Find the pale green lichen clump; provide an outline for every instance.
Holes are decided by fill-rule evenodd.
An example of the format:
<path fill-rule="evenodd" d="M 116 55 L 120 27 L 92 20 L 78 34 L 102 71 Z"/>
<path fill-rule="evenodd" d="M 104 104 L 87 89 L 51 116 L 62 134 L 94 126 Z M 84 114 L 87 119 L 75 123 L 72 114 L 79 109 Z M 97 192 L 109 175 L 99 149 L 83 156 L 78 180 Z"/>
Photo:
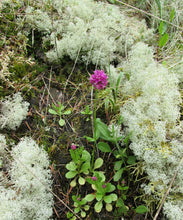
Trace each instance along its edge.
<path fill-rule="evenodd" d="M 49 162 L 47 153 L 41 148 L 40 148 L 32 138 L 25 137 L 20 141 L 18 145 L 14 146 L 11 152 L 11 155 L 13 159 L 12 163 L 9 164 L 9 180 L 5 179 L 5 178 L 1 170 L 0 175 L 0 200 L 1 220 L 16 220 L 25 219 L 30 220 L 34 219 L 41 220 L 45 220 L 50 219 L 52 213 L 53 199 L 52 194 L 48 191 L 51 190 L 51 173 L 49 169 Z M 4 144 L 4 137 L 3 139 L 3 146 Z M 6 187 L 8 183 L 9 187 Z"/>
<path fill-rule="evenodd" d="M 51 7 L 56 11 L 53 13 L 44 9 L 37 9 L 32 6 L 26 7 L 26 23 L 29 28 L 35 28 L 44 33 L 43 40 L 45 42 L 50 42 L 52 49 L 47 52 L 46 55 L 49 61 L 52 62 L 58 61 L 65 56 L 69 56 L 73 60 L 78 59 L 86 64 L 90 63 L 97 64 L 101 67 L 106 67 L 113 61 L 119 61 L 121 56 L 125 54 L 127 51 L 134 43 L 139 41 L 150 42 L 153 37 L 153 30 L 147 28 L 144 20 L 141 21 L 136 18 L 129 17 L 124 12 L 120 11 L 119 7 L 101 2 L 95 2 L 91 0 L 85 0 L 81 1 L 77 0 L 63 1 L 52 0 Z"/>
<path fill-rule="evenodd" d="M 0 123 L 1 129 L 4 128 L 15 130 L 19 127 L 22 122 L 26 117 L 28 112 L 29 103 L 25 101 L 23 101 L 23 99 L 21 95 L 21 93 L 16 93 L 13 97 L 9 96 L 4 98 L 1 102 L 0 115 Z"/>
<path fill-rule="evenodd" d="M 127 100 L 121 110 L 121 114 L 124 118 L 124 122 L 127 134 L 132 131 L 130 148 L 131 148 L 138 159 L 144 162 L 144 169 L 148 175 L 150 182 L 148 185 L 143 184 L 142 186 L 147 194 L 156 195 L 156 199 L 161 197 L 166 191 L 182 157 L 183 145 L 180 139 L 182 128 L 178 123 L 180 116 L 180 110 L 179 105 L 181 102 L 181 97 L 178 88 L 178 80 L 176 75 L 168 71 L 167 68 L 153 60 L 153 50 L 143 43 L 139 43 L 133 47 L 127 62 L 122 63 L 123 70 L 129 74 L 129 80 L 126 80 L 123 85 L 122 91 L 126 96 Z M 183 186 L 182 188 L 183 177 L 182 166 L 179 171 L 167 202 L 175 205 L 178 211 L 182 209 L 182 205 L 178 200 L 179 196 L 178 195 L 183 193 Z M 172 213 L 169 213 L 166 205 L 164 206 L 165 214 L 172 220 Z M 182 219 L 183 215 L 182 212 L 177 215 L 182 217 L 176 219 Z"/>

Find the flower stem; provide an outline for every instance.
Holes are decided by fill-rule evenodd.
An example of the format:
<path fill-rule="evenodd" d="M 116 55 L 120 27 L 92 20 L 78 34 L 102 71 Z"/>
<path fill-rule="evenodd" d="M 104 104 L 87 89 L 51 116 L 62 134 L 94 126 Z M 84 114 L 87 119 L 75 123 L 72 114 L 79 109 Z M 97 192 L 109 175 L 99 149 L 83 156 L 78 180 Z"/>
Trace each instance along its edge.
<path fill-rule="evenodd" d="M 93 119 L 94 123 L 94 128 L 93 132 L 94 142 L 92 154 L 92 157 L 91 170 L 93 169 L 94 160 L 94 156 L 96 147 L 96 137 L 97 139 L 96 134 L 96 114 L 97 108 L 96 110 L 97 104 L 97 89 L 95 89 L 95 98 L 94 113 L 94 117 L 93 115 L 94 121 Z"/>

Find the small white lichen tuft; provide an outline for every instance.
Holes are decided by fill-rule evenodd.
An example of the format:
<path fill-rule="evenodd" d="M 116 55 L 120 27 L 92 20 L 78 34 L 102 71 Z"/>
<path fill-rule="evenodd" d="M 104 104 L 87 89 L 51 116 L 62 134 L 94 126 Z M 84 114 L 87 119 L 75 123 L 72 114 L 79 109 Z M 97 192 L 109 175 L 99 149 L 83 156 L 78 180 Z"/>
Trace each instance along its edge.
<path fill-rule="evenodd" d="M 10 167 L 9 174 L 10 178 L 9 183 L 10 187 L 7 188 L 5 184 L 0 184 L 0 200 L 1 220 L 18 220 L 22 219 L 33 220 L 31 219 L 40 220 L 48 220 L 52 215 L 53 197 L 50 191 L 51 189 L 51 173 L 49 169 L 49 161 L 47 153 L 43 149 L 43 148 L 38 146 L 36 142 L 31 138 L 26 137 L 22 138 L 18 145 L 14 146 L 11 152 L 11 155 L 14 161 L 8 166 Z M 0 182 L 2 183 L 5 179 L 3 181 L 3 176 L 1 171 L 0 176 Z"/>
<path fill-rule="evenodd" d="M 6 128 L 10 129 L 15 130 L 19 127 L 22 122 L 26 117 L 28 112 L 29 103 L 25 101 L 23 101 L 23 99 L 21 95 L 21 93 L 16 93 L 13 97 L 9 96 L 4 98 L 1 102 L 0 117 L 0 122 L 1 128 Z"/>

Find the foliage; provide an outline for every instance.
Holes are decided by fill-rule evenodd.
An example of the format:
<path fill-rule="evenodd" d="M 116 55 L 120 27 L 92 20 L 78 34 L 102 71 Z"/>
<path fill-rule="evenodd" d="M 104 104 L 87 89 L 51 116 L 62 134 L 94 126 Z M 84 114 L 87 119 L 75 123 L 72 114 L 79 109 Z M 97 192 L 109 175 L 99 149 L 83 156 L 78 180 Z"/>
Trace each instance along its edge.
<path fill-rule="evenodd" d="M 74 178 L 74 180 L 69 184 L 73 187 L 77 186 L 76 185 L 76 181 L 78 177 L 78 182 L 80 185 L 84 185 L 85 183 L 85 178 L 84 178 L 80 175 L 84 174 L 85 175 L 89 174 L 90 164 L 91 157 L 88 151 L 84 150 L 84 147 L 81 147 L 74 150 L 70 149 L 70 153 L 71 155 L 72 161 L 66 165 L 66 168 L 70 171 L 65 174 L 66 178 L 70 179 Z"/>
<path fill-rule="evenodd" d="M 64 110 L 65 108 L 63 104 L 59 102 L 57 103 L 59 104 L 56 104 L 52 103 L 52 107 L 53 109 L 50 108 L 49 110 L 49 114 L 50 112 L 51 114 L 60 116 L 59 123 L 60 126 L 64 126 L 65 125 L 65 121 L 62 117 L 62 115 L 67 115 L 71 114 L 71 110 L 67 109 L 68 110 Z"/>
<path fill-rule="evenodd" d="M 105 179 L 103 180 L 100 176 L 99 174 L 95 174 L 96 178 L 96 180 L 91 179 L 93 178 L 89 178 L 85 179 L 91 184 L 92 184 L 92 188 L 96 191 L 94 193 L 86 195 L 85 198 L 86 201 L 90 202 L 96 199 L 97 201 L 95 204 L 94 208 L 97 213 L 101 212 L 101 211 L 103 207 L 103 202 L 107 203 L 105 207 L 107 211 L 110 212 L 112 211 L 112 205 L 111 203 L 117 200 L 117 196 L 115 193 L 111 193 L 115 190 L 115 186 L 108 182 L 109 183 L 105 183 Z"/>
<path fill-rule="evenodd" d="M 90 119 L 88 116 L 92 114 L 94 112 L 90 110 L 89 105 L 86 105 L 85 110 L 80 112 L 82 113 L 80 114 L 86 115 L 87 116 L 86 121 L 89 121 Z"/>

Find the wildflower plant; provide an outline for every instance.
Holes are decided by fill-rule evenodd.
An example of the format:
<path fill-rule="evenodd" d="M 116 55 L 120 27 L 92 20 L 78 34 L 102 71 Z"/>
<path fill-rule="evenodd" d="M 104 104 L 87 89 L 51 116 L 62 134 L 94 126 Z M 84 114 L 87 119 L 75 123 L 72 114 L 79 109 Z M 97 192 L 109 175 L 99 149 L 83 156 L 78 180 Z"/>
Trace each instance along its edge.
<path fill-rule="evenodd" d="M 86 106 L 84 111 L 81 111 L 81 115 L 82 114 L 87 116 L 86 121 L 89 121 L 90 120 L 89 116 L 92 115 L 93 111 L 91 111 L 89 105 Z"/>
<path fill-rule="evenodd" d="M 95 69 L 94 74 L 91 75 L 90 80 L 90 84 L 92 84 L 94 88 L 99 90 L 103 89 L 107 86 L 108 80 L 107 80 L 108 78 L 104 71 L 102 70 L 96 70 Z"/>
<path fill-rule="evenodd" d="M 72 161 L 67 164 L 66 167 L 69 171 L 67 172 L 65 176 L 69 179 L 73 179 L 73 178 L 75 179 L 71 181 L 70 185 L 75 188 L 77 179 L 78 179 L 78 183 L 81 185 L 84 185 L 85 183 L 85 178 L 82 177 L 82 175 L 86 175 L 89 174 L 90 164 L 91 156 L 89 152 L 85 150 L 83 146 L 79 148 L 80 147 L 76 147 L 76 145 L 72 144 L 71 146 L 70 153 L 72 160 Z"/>
<path fill-rule="evenodd" d="M 92 155 L 92 168 L 93 166 L 94 158 L 94 154 L 96 145 L 96 141 L 98 138 L 96 127 L 96 122 L 97 118 L 96 120 L 97 103 L 97 96 L 98 90 L 104 89 L 107 85 L 108 81 L 107 80 L 108 77 L 107 76 L 103 70 L 96 70 L 95 69 L 94 74 L 91 75 L 90 80 L 90 84 L 92 84 L 95 89 L 95 97 L 94 114 L 93 118 L 94 122 L 93 121 L 94 125 L 94 129 L 93 133 L 94 145 Z"/>
<path fill-rule="evenodd" d="M 65 125 L 65 121 L 62 117 L 62 115 L 67 115 L 71 114 L 71 110 L 67 109 L 68 110 L 63 110 L 65 109 L 64 105 L 60 102 L 59 102 L 56 104 L 52 103 L 52 108 L 49 109 L 49 113 L 53 114 L 54 115 L 58 115 L 60 117 L 59 122 L 59 124 L 61 127 Z"/>
<path fill-rule="evenodd" d="M 108 182 L 108 183 L 105 182 L 105 178 L 104 180 L 99 176 L 101 175 L 96 174 L 96 176 L 87 178 L 86 181 L 92 185 L 92 188 L 96 191 L 93 193 L 89 194 L 85 196 L 85 200 L 89 202 L 93 201 L 95 198 L 97 201 L 95 204 L 94 208 L 97 213 L 101 212 L 103 206 L 103 202 L 105 202 L 106 206 L 106 210 L 110 212 L 111 210 L 112 212 L 112 202 L 116 201 L 117 200 L 117 196 L 115 193 L 111 193 L 115 190 L 115 186 Z"/>
<path fill-rule="evenodd" d="M 74 202 L 74 208 L 75 206 L 74 211 L 75 213 L 79 213 L 80 212 L 82 218 L 85 218 L 86 216 L 86 211 L 88 211 L 90 207 L 90 206 L 86 204 L 88 202 L 84 199 L 85 198 L 81 199 L 81 195 L 78 196 L 74 195 L 73 194 L 72 199 Z"/>
<path fill-rule="evenodd" d="M 66 166 L 66 167 L 69 171 L 67 172 L 65 176 L 69 179 L 73 179 L 70 184 L 73 187 L 75 187 L 77 183 L 77 178 L 80 185 L 84 185 L 86 181 L 85 176 L 87 176 L 88 175 L 90 171 L 94 174 L 99 173 L 97 174 L 101 176 L 101 178 L 104 178 L 104 175 L 98 171 L 95 170 L 99 168 L 103 165 L 103 160 L 102 158 L 98 158 L 95 160 L 94 167 L 91 166 L 91 157 L 90 153 L 86 150 L 84 150 L 84 147 L 78 147 L 74 144 L 71 145 L 70 153 L 72 160 Z"/>

